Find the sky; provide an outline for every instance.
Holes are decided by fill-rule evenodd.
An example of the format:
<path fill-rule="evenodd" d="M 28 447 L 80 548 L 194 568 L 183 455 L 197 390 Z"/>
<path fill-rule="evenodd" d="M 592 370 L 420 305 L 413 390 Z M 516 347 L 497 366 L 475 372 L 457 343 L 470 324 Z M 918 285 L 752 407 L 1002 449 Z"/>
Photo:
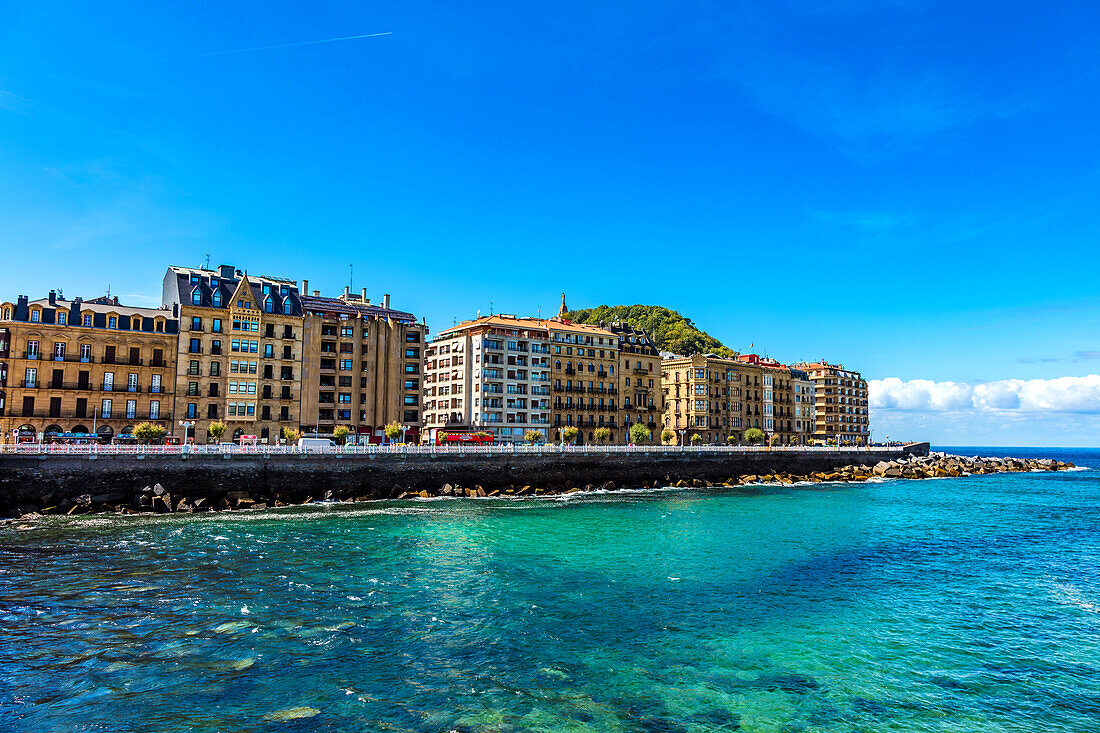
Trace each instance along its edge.
<path fill-rule="evenodd" d="M 256 273 L 303 279 L 330 295 L 349 285 L 424 317 L 435 331 L 480 313 L 552 314 L 565 291 L 570 307 L 642 303 L 673 307 L 731 347 L 790 361 L 825 359 L 860 370 L 871 382 L 872 434 L 955 445 L 1100 445 L 1100 206 L 1100 43 L 1100 4 L 899 0 L 664 2 L 362 2 L 99 3 L 0 0 L 0 299 L 61 288 L 68 297 L 111 293 L 134 305 L 158 305 L 165 267 L 227 264 Z"/>

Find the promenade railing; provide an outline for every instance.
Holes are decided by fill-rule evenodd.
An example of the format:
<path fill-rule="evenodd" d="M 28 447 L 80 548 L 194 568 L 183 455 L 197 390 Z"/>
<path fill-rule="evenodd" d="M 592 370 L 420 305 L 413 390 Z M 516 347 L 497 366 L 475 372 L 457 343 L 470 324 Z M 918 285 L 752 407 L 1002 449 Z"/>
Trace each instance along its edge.
<path fill-rule="evenodd" d="M 896 453 L 903 445 L 871 446 L 691 446 L 637 445 L 633 446 L 589 444 L 581 445 L 542 445 L 494 444 L 446 446 L 405 444 L 371 445 L 351 445 L 327 447 L 301 447 L 294 445 L 154 445 L 49 444 L 26 443 L 0 445 L 0 454 L 35 455 L 71 455 L 92 454 L 106 456 L 155 455 L 212 455 L 235 456 L 276 455 L 320 455 L 343 456 L 368 455 L 391 456 L 446 455 L 537 455 L 570 453 L 587 454 L 675 453 L 720 454 L 767 453 L 771 452 L 817 454 L 844 452 L 864 453 L 871 455 L 882 453 Z"/>

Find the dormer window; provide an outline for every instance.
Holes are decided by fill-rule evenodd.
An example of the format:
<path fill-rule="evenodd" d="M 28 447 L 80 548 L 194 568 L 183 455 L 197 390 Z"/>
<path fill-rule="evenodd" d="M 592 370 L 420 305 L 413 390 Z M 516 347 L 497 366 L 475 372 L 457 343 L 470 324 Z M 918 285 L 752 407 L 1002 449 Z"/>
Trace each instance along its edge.
<path fill-rule="evenodd" d="M 31 311 L 30 314 L 31 322 L 40 322 L 40 311 L 36 309 Z"/>
<path fill-rule="evenodd" d="M 111 315 L 108 319 L 108 328 L 113 329 L 117 329 L 118 325 L 117 321 L 117 317 Z"/>
<path fill-rule="evenodd" d="M 93 317 L 91 313 L 86 313 L 82 315 L 83 322 L 83 326 L 87 327 L 91 327 L 93 324 Z"/>
<path fill-rule="evenodd" d="M 283 309 L 283 313 L 287 315 L 292 315 L 292 310 L 293 310 L 291 301 L 288 299 L 284 302 Z"/>
<path fill-rule="evenodd" d="M 198 306 L 202 306 L 202 294 L 200 289 L 196 288 L 192 294 L 192 304 Z"/>
<path fill-rule="evenodd" d="M 273 300 L 269 297 L 265 301 L 265 312 L 270 313 L 274 313 L 274 305 Z"/>
<path fill-rule="evenodd" d="M 214 290 L 212 297 L 212 302 L 215 307 L 220 307 L 222 303 L 222 296 L 219 290 Z"/>
<path fill-rule="evenodd" d="M 57 317 L 57 321 L 59 325 L 66 325 L 67 315 L 63 312 L 59 312 Z"/>
<path fill-rule="evenodd" d="M 200 282 L 200 276 L 196 274 L 191 274 L 190 279 L 191 284 L 199 284 Z"/>

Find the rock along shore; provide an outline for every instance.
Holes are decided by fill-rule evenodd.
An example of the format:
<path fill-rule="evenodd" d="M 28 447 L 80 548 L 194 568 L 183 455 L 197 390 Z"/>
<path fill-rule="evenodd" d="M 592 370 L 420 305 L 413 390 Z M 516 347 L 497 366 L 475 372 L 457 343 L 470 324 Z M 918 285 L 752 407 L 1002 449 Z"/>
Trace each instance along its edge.
<path fill-rule="evenodd" d="M 269 508 L 313 503 L 319 501 L 361 502 L 385 499 L 409 500 L 448 497 L 519 499 L 572 494 L 584 491 L 613 491 L 625 488 L 680 488 L 743 487 L 753 485 L 788 485 L 833 482 L 856 482 L 879 478 L 916 479 L 956 477 L 1009 472 L 1058 471 L 1073 468 L 1074 464 L 1050 459 L 980 458 L 934 453 L 926 456 L 915 455 L 880 461 L 874 464 L 845 465 L 827 471 L 755 473 L 745 473 L 723 479 L 664 476 L 664 480 L 642 480 L 625 485 L 610 481 L 578 485 L 568 480 L 535 484 L 507 484 L 489 487 L 479 484 L 465 485 L 450 483 L 424 488 L 394 485 L 387 491 L 364 494 L 344 487 L 319 492 L 290 488 L 264 488 L 253 490 L 219 490 L 215 487 L 178 486 L 170 490 L 159 482 L 129 491 L 122 490 L 60 498 L 47 493 L 32 501 L 8 504 L 4 513 L 10 518 L 30 518 L 48 515 L 67 515 L 96 513 L 143 514 L 188 513 Z"/>

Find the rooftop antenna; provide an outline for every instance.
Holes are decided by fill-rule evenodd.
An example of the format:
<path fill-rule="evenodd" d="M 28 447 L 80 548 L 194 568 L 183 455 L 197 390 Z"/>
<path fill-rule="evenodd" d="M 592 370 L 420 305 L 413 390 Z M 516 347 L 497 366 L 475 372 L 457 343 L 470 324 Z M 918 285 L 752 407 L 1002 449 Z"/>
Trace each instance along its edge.
<path fill-rule="evenodd" d="M 109 299 L 110 297 L 111 285 L 108 283 L 106 293 L 106 295 Z"/>
<path fill-rule="evenodd" d="M 57 290 L 57 297 L 62 300 L 64 300 L 63 289 L 59 287 L 55 290 Z"/>
<path fill-rule="evenodd" d="M 492 315 L 494 314 L 493 307 L 494 306 L 493 301 L 490 301 L 490 315 Z"/>
<path fill-rule="evenodd" d="M 353 281 L 353 264 L 349 264 L 349 292 L 354 290 Z"/>

